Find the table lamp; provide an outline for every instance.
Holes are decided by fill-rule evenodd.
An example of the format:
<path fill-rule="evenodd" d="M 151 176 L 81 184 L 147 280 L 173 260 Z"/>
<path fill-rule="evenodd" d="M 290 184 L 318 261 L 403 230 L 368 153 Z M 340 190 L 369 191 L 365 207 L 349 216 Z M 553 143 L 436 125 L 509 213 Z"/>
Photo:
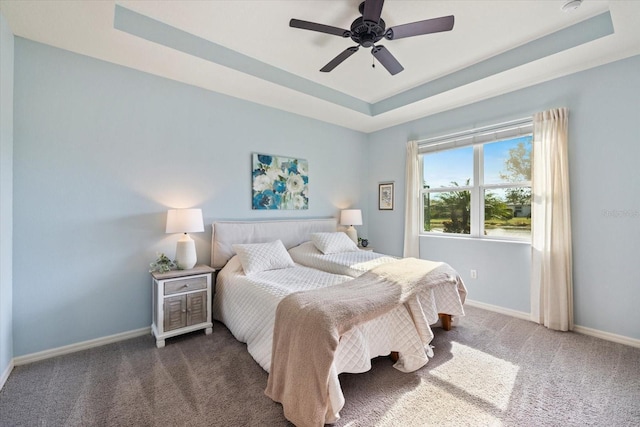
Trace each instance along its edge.
<path fill-rule="evenodd" d="M 341 211 L 341 215 L 340 222 L 341 225 L 349 225 L 348 229 L 345 231 L 348 236 L 357 244 L 358 244 L 357 230 L 354 227 L 354 225 L 362 225 L 362 215 L 360 209 L 347 209 Z"/>
<path fill-rule="evenodd" d="M 179 269 L 190 269 L 194 267 L 197 261 L 197 255 L 194 240 L 187 234 L 191 232 L 204 232 L 203 218 L 201 209 L 169 209 L 167 213 L 166 233 L 185 233 L 177 243 L 175 260 Z"/>

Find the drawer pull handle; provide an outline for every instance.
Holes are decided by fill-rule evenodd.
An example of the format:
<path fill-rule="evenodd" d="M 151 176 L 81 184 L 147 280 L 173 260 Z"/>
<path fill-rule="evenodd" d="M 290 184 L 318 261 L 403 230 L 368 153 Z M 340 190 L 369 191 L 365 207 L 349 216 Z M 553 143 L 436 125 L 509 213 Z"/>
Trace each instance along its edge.
<path fill-rule="evenodd" d="M 187 282 L 187 284 L 183 285 L 184 288 L 188 288 L 190 286 Z"/>

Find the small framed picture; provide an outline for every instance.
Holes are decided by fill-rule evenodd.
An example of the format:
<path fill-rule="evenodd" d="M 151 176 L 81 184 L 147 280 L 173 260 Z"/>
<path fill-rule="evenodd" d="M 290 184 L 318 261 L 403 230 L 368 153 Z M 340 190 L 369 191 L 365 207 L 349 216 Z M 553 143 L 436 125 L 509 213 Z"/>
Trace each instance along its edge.
<path fill-rule="evenodd" d="M 394 183 L 380 183 L 379 186 L 379 210 L 394 210 Z"/>

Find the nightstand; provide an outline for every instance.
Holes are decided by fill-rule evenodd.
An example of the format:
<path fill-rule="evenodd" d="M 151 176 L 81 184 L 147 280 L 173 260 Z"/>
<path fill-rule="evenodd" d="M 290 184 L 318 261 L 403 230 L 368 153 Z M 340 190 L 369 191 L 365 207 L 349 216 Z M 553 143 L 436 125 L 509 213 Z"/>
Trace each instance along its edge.
<path fill-rule="evenodd" d="M 152 277 L 153 296 L 152 319 L 152 332 L 156 339 L 156 345 L 159 349 L 165 346 L 165 339 L 171 337 L 205 328 L 205 334 L 211 334 L 213 325 L 211 318 L 212 294 L 212 274 L 215 270 L 207 265 L 197 265 L 193 269 L 185 270 L 174 270 L 164 273 L 155 272 L 151 273 Z"/>
<path fill-rule="evenodd" d="M 358 246 L 358 249 L 366 251 L 373 251 L 374 249 L 372 247 L 368 246 L 366 247 Z"/>

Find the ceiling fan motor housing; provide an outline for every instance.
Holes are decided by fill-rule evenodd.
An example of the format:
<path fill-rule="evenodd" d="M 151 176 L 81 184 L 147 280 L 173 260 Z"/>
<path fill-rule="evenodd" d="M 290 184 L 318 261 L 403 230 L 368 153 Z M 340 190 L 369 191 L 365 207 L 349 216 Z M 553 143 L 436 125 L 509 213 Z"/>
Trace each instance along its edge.
<path fill-rule="evenodd" d="M 351 38 L 353 41 L 366 48 L 371 47 L 380 40 L 385 37 L 386 29 L 385 23 L 383 19 L 380 19 L 379 23 L 371 21 L 365 21 L 362 16 L 354 20 L 351 26 Z"/>

